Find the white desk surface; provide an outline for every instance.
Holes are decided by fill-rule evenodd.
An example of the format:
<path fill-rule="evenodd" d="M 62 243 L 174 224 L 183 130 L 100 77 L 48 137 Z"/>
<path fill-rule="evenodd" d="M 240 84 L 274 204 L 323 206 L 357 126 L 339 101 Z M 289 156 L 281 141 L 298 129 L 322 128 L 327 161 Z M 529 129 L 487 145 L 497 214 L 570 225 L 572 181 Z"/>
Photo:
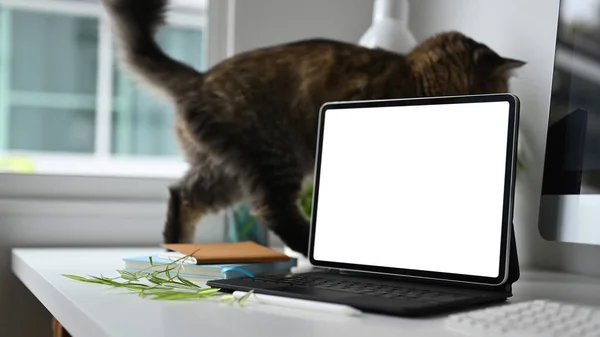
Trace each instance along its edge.
<path fill-rule="evenodd" d="M 74 337 L 125 337 L 138 336 L 151 337 L 174 336 L 180 337 L 195 336 L 255 336 L 259 337 L 334 336 L 342 333 L 346 336 L 413 336 L 424 337 L 461 336 L 445 328 L 443 317 L 431 319 L 408 319 L 366 314 L 360 317 L 347 317 L 259 305 L 246 306 L 242 308 L 221 304 L 216 301 L 168 302 L 143 299 L 119 289 L 111 289 L 100 285 L 83 283 L 64 278 L 61 274 L 117 276 L 116 270 L 123 268 L 122 257 L 146 255 L 164 251 L 159 248 L 137 249 L 119 249 L 113 248 L 99 249 L 13 249 L 12 267 L 15 274 Z M 555 273 L 522 271 L 521 279 L 514 285 L 514 296 L 509 301 L 519 301 L 540 298 L 545 298 L 600 306 L 600 279 Z"/>

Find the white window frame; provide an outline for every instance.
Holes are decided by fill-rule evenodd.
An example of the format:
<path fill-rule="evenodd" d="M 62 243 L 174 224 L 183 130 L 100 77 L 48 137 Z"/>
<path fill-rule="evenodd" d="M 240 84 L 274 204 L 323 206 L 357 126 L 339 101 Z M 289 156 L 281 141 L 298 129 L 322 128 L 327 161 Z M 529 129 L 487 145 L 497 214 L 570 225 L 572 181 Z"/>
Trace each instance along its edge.
<path fill-rule="evenodd" d="M 66 154 L 62 155 L 47 155 L 35 154 L 36 163 L 41 173 L 30 174 L 14 173 L 0 173 L 0 199 L 20 200 L 27 199 L 75 200 L 104 201 L 108 200 L 151 201 L 164 200 L 167 195 L 167 186 L 181 176 L 188 165 L 181 159 L 139 158 L 117 158 L 108 156 L 108 148 L 104 145 L 100 154 L 95 156 Z M 207 0 L 208 8 L 198 8 L 193 0 L 172 0 L 173 10 L 169 12 L 169 21 L 176 21 L 178 26 L 203 26 L 206 32 L 204 36 L 207 50 L 204 67 L 208 68 L 233 54 L 233 29 L 235 0 Z M 0 4 L 18 8 L 53 10 L 59 9 L 60 13 L 68 13 L 98 17 L 99 10 L 106 15 L 98 0 L 0 0 Z M 106 119 L 111 103 L 98 101 L 96 119 Z M 95 141 L 98 146 L 110 131 L 101 123 L 96 123 L 98 137 Z M 100 44 L 108 44 L 112 43 L 105 24 L 100 24 Z M 197 16 L 189 15 L 190 11 L 206 11 L 208 22 L 198 22 Z M 100 91 L 105 82 L 112 79 L 99 69 L 99 74 L 105 74 L 98 81 Z M 67 175 L 59 168 L 69 165 L 70 169 Z M 106 48 L 99 47 L 99 52 L 106 52 Z M 28 156 L 33 153 L 21 153 Z"/>

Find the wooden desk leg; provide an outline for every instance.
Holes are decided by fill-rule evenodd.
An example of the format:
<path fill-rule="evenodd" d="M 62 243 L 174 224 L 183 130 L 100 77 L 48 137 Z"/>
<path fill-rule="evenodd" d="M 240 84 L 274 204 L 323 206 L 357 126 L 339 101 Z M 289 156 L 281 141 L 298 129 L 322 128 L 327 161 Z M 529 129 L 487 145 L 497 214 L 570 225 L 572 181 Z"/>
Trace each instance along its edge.
<path fill-rule="evenodd" d="M 72 337 L 56 319 L 53 316 L 52 323 L 53 337 Z"/>

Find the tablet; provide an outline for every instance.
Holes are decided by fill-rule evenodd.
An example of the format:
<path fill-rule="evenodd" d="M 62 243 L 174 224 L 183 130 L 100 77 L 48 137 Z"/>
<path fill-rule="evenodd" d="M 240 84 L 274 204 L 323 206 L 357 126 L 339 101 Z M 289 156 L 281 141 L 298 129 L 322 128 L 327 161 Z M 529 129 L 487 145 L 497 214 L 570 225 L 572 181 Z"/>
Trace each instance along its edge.
<path fill-rule="evenodd" d="M 507 279 L 513 207 L 519 115 L 519 99 L 511 94 L 481 95 L 327 103 L 320 109 L 309 254 L 309 259 L 314 266 L 335 269 L 488 285 L 502 285 Z"/>

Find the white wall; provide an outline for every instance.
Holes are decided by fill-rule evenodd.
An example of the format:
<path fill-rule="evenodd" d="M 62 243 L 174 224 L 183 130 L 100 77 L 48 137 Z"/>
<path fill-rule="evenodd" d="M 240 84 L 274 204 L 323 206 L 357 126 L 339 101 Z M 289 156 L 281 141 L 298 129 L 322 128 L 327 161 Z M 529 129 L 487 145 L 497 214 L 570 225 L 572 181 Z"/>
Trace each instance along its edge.
<path fill-rule="evenodd" d="M 521 140 L 527 154 L 527 170 L 518 176 L 515 221 L 519 255 L 523 266 L 538 268 L 546 268 L 600 276 L 600 247 L 548 242 L 544 241 L 538 233 L 537 222 L 541 188 L 544 152 L 554 54 L 554 50 L 559 0 L 451 0 L 412 0 L 411 5 L 410 25 L 417 39 L 421 40 L 437 32 L 448 30 L 458 30 L 486 44 L 505 56 L 522 59 L 529 63 L 518 72 L 518 77 L 512 82 L 512 91 L 519 96 L 522 102 L 521 111 Z"/>
<path fill-rule="evenodd" d="M 10 271 L 10 247 L 90 246 L 147 246 L 159 244 L 166 207 L 165 200 L 154 200 L 140 203 L 129 200 L 111 202 L 95 200 L 54 200 L 2 199 L 0 195 L 0 336 L 50 336 L 50 315 Z M 372 2 L 364 0 L 306 0 L 302 1 L 286 0 L 241 0 L 237 2 L 234 48 L 236 52 L 306 37 L 326 37 L 355 42 L 370 24 Z M 223 238 L 223 217 L 213 215 L 198 226 L 197 240 L 204 242 L 217 241 Z M 164 185 L 155 184 L 148 192 L 154 196 L 163 194 Z M 27 189 L 36 190 L 31 180 Z"/>
<path fill-rule="evenodd" d="M 236 0 L 235 53 L 242 52 L 254 48 L 306 38 L 321 37 L 332 38 L 344 41 L 356 43 L 369 26 L 371 21 L 373 2 L 369 0 L 304 0 L 300 1 L 286 0 Z"/>

